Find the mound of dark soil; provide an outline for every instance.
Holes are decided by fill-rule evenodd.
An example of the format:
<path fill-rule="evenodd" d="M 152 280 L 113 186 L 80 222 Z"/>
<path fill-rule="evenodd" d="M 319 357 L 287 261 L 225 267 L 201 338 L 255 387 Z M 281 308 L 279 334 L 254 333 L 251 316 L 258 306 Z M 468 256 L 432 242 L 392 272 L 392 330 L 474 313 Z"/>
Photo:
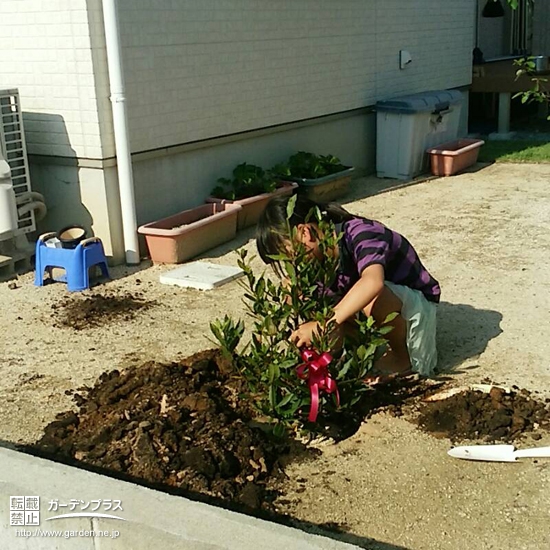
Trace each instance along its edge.
<path fill-rule="evenodd" d="M 231 366 L 222 360 L 217 352 L 211 350 L 197 354 L 177 363 L 167 365 L 148 363 L 124 373 L 115 371 L 103 374 L 93 388 L 73 396 L 80 408 L 78 414 L 68 412 L 58 415 L 57 420 L 46 427 L 44 435 L 35 445 L 45 453 L 75 459 L 94 466 L 123 473 L 150 483 L 166 485 L 187 491 L 243 504 L 251 508 L 268 508 L 270 497 L 265 485 L 278 471 L 278 459 L 290 450 L 287 442 L 274 438 L 265 431 L 251 425 L 252 409 L 238 397 L 242 391 L 240 378 L 234 376 Z"/>
<path fill-rule="evenodd" d="M 68 297 L 51 306 L 53 310 L 54 325 L 60 327 L 68 327 L 78 330 L 101 326 L 115 320 L 130 320 L 134 318 L 137 311 L 146 309 L 156 304 L 154 301 L 147 301 L 139 294 L 129 294 L 119 295 L 106 293 L 108 294 L 94 294 L 83 299 L 79 297 Z"/>
<path fill-rule="evenodd" d="M 462 439 L 482 439 L 486 441 L 511 441 L 525 434 L 532 434 L 534 439 L 540 439 L 540 431 L 550 429 L 550 399 L 545 403 L 532 397 L 531 393 L 524 389 L 507 393 L 501 388 L 493 387 L 489 393 L 467 390 L 443 400 L 422 404 L 417 422 L 422 429 L 435 435 L 447 437 L 454 441 Z"/>

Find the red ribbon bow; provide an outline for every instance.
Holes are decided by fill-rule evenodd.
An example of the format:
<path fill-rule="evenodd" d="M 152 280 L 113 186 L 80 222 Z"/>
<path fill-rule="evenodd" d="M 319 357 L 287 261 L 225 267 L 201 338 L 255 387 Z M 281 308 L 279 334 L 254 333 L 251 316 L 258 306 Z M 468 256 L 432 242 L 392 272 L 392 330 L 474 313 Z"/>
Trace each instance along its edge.
<path fill-rule="evenodd" d="M 301 352 L 301 356 L 305 363 L 297 367 L 296 371 L 299 378 L 307 380 L 310 388 L 311 396 L 311 405 L 308 418 L 310 422 L 315 422 L 319 411 L 319 395 L 320 391 L 325 391 L 330 394 L 335 392 L 338 406 L 339 404 L 339 395 L 336 382 L 330 375 L 328 370 L 328 366 L 332 360 L 332 356 L 326 352 L 319 355 L 316 351 L 308 349 Z"/>

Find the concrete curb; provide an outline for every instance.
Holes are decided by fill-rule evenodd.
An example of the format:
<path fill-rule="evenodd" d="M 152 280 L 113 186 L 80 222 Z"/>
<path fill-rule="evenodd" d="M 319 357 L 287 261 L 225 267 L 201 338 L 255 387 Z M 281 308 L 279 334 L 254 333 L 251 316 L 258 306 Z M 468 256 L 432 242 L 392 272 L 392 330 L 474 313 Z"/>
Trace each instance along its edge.
<path fill-rule="evenodd" d="M 71 549 L 86 550 L 136 550 L 158 548 L 165 550 L 258 550 L 350 550 L 358 547 L 325 537 L 309 534 L 299 530 L 157 491 L 133 484 L 4 448 L 0 448 L 0 539 L 2 548 L 13 550 Z M 40 526 L 10 526 L 10 505 L 12 496 L 40 496 Z M 126 520 L 82 517 L 48 520 L 52 516 L 71 513 L 71 500 L 75 505 L 73 512 L 80 512 L 87 503 L 102 501 L 96 512 L 118 515 Z M 122 510 L 106 511 L 106 500 L 120 503 Z M 46 536 L 44 531 L 57 532 L 56 536 Z M 99 535 L 97 531 L 109 533 Z"/>

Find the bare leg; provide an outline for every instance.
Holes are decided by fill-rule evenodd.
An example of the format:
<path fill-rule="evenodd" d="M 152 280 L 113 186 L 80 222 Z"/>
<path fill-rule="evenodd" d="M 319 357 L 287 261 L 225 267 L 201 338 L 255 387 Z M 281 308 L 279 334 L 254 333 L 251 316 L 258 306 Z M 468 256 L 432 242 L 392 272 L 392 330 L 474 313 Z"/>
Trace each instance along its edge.
<path fill-rule="evenodd" d="M 385 355 L 376 362 L 375 369 L 383 373 L 392 374 L 404 374 L 409 372 L 411 367 L 410 359 L 406 343 L 407 327 L 405 319 L 400 314 L 394 319 L 388 325 L 393 327 L 392 331 L 385 335 L 388 341 L 389 349 Z M 402 308 L 402 302 L 389 288 L 385 286 L 381 294 L 365 307 L 363 311 L 367 315 L 372 315 L 375 320 L 377 325 L 380 327 L 389 314 L 396 312 L 400 313 Z"/>

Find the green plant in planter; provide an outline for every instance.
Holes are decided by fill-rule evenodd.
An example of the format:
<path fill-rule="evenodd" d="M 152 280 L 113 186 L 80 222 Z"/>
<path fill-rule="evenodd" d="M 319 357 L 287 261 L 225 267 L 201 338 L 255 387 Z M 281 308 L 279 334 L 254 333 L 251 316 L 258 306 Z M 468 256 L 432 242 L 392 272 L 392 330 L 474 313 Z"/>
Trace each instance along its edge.
<path fill-rule="evenodd" d="M 213 197 L 221 199 L 236 200 L 247 198 L 260 194 L 273 192 L 276 188 L 277 184 L 276 178 L 269 172 L 264 171 L 261 167 L 245 163 L 241 163 L 233 171 L 233 179 L 223 178 L 218 179 L 219 185 L 214 188 L 211 193 Z"/>
<path fill-rule="evenodd" d="M 320 411 L 324 418 L 342 412 L 352 414 L 362 395 L 368 388 L 363 381 L 375 359 L 386 345 L 384 335 L 392 328 L 388 326 L 376 327 L 373 318 L 359 315 L 346 331 L 337 330 L 330 320 L 333 315 L 333 300 L 321 289 L 329 287 L 337 273 L 338 261 L 333 255 L 325 254 L 326 261 L 320 262 L 309 254 L 304 245 L 299 242 L 287 222 L 289 243 L 293 243 L 287 254 L 282 254 L 272 257 L 279 262 L 283 283 L 279 284 L 265 274 L 257 275 L 252 270 L 245 250 L 240 251 L 239 265 L 244 271 L 244 300 L 253 322 L 251 337 L 243 346 L 239 345 L 245 330 L 242 321 L 236 322 L 228 317 L 212 322 L 211 329 L 224 354 L 233 358 L 234 363 L 246 382 L 249 397 L 260 412 L 275 423 L 275 432 L 281 433 L 289 426 L 317 432 L 319 425 L 307 422 L 312 400 L 309 383 L 298 376 L 297 367 L 304 363 L 299 349 L 289 342 L 290 335 L 300 324 L 313 320 L 319 321 L 321 332 L 313 337 L 312 347 L 317 353 L 329 352 L 332 358 L 327 370 L 338 385 L 339 405 L 335 393 L 320 392 Z M 334 225 L 321 220 L 321 214 L 317 210 L 310 214 L 319 226 L 321 250 L 333 250 L 341 236 L 336 234 Z M 290 218 L 295 200 L 290 199 L 287 213 Z M 391 315 L 385 322 L 390 322 L 396 315 Z"/>
<path fill-rule="evenodd" d="M 279 164 L 273 167 L 271 171 L 283 177 L 310 179 L 315 179 L 336 173 L 345 170 L 347 167 L 341 164 L 341 161 L 336 157 L 332 155 L 319 156 L 312 153 L 300 151 L 290 157 L 287 163 Z"/>

